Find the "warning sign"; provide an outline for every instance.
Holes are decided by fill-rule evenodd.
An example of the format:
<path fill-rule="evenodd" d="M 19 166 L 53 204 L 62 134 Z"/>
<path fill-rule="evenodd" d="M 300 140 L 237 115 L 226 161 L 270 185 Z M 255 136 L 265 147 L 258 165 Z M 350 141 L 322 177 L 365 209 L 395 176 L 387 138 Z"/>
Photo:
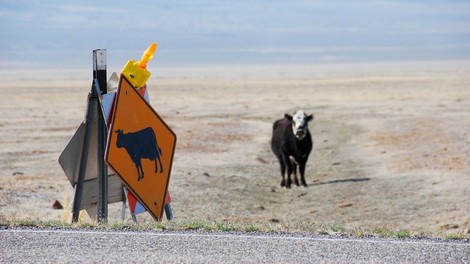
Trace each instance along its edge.
<path fill-rule="evenodd" d="M 114 107 L 114 113 L 108 135 L 108 143 L 106 151 L 106 160 L 108 164 L 122 180 L 125 185 L 137 198 L 147 210 L 158 222 L 162 217 L 165 199 L 168 187 L 176 143 L 176 135 L 158 114 L 140 94 L 132 86 L 125 77 L 121 75 Z"/>

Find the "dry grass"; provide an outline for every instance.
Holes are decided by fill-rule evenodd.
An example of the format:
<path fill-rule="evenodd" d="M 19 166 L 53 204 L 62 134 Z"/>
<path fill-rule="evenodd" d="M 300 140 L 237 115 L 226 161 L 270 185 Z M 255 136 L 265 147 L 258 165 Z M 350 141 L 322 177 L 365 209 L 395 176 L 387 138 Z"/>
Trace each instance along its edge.
<path fill-rule="evenodd" d="M 56 221 L 43 221 L 27 219 L 17 220 L 6 220 L 0 217 L 0 228 L 33 228 L 86 229 L 116 231 L 124 230 L 141 231 L 168 231 L 173 232 L 188 231 L 221 232 L 254 233 L 304 235 L 302 236 L 321 235 L 348 237 L 375 237 L 405 239 L 410 238 L 437 238 L 447 240 L 461 240 L 470 241 L 470 234 L 461 232 L 447 233 L 419 233 L 408 230 L 392 230 L 385 227 L 367 228 L 360 228 L 337 224 L 333 225 L 307 224 L 284 225 L 273 223 L 268 223 L 258 222 L 254 223 L 232 222 L 202 221 L 176 221 L 139 224 L 129 223 L 116 223 L 100 224 L 82 219 L 75 223 Z"/>

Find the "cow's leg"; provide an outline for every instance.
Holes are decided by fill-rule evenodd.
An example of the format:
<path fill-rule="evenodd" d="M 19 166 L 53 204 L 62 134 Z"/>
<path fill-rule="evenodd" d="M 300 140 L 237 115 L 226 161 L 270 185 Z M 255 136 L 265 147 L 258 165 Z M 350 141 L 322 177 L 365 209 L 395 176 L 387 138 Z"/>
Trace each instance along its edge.
<path fill-rule="evenodd" d="M 284 161 L 281 155 L 276 155 L 276 156 L 278 159 L 280 166 L 281 178 L 282 178 L 280 186 L 283 187 L 285 187 L 285 171 L 286 169 Z"/>
<path fill-rule="evenodd" d="M 139 181 L 144 178 L 144 173 L 140 159 L 136 164 L 137 169 L 139 177 L 138 176 L 138 181 Z"/>
<path fill-rule="evenodd" d="M 137 168 L 138 177 L 138 181 L 142 180 L 141 179 L 141 175 L 140 171 L 139 164 L 138 162 L 135 162 L 136 170 Z"/>
<path fill-rule="evenodd" d="M 289 159 L 289 158 L 284 155 L 284 161 L 287 166 L 287 177 L 286 188 L 290 189 L 292 184 L 291 175 L 293 171 L 292 165 Z"/>
<path fill-rule="evenodd" d="M 305 180 L 305 174 L 306 160 L 305 162 L 301 162 L 299 165 L 299 170 L 301 179 L 301 183 L 303 187 L 304 186 L 307 187 L 308 186 Z"/>
<path fill-rule="evenodd" d="M 163 171 L 163 166 L 161 161 L 160 158 L 161 157 L 157 157 L 160 167 L 160 173 L 163 173 L 164 169 Z"/>
<path fill-rule="evenodd" d="M 297 166 L 296 164 L 292 164 L 293 170 L 294 182 L 297 186 L 301 186 L 299 184 L 299 181 L 297 175 Z"/>
<path fill-rule="evenodd" d="M 290 161 L 293 169 L 294 178 L 294 182 L 298 187 L 299 185 L 299 181 L 297 175 L 297 166 L 298 164 L 296 160 L 293 156 L 289 156 Z"/>
<path fill-rule="evenodd" d="M 163 166 L 161 161 L 159 157 L 158 157 L 154 160 L 155 164 L 155 173 L 159 172 L 158 171 L 157 160 L 158 160 L 160 168 L 160 173 L 164 172 L 163 171 Z"/>
<path fill-rule="evenodd" d="M 287 179 L 286 188 L 290 189 L 291 187 L 292 182 L 291 175 L 293 171 L 292 165 L 289 163 L 288 162 L 287 171 Z"/>
<path fill-rule="evenodd" d="M 144 171 L 141 163 L 140 163 L 141 177 L 142 180 L 144 177 Z"/>

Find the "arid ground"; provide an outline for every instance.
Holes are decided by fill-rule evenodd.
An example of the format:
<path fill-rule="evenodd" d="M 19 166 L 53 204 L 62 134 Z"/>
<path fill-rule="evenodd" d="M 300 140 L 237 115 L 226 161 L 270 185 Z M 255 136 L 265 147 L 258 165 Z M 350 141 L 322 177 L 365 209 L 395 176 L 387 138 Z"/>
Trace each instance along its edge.
<path fill-rule="evenodd" d="M 408 63 L 305 65 L 153 69 L 148 86 L 152 104 L 177 134 L 178 140 L 170 185 L 174 219 L 230 221 L 250 223 L 263 222 L 291 225 L 299 224 L 336 225 L 434 233 L 457 232 L 469 233 L 470 224 L 470 62 L 422 62 Z M 1 70 L 0 97 L 0 215 L 5 220 L 18 219 L 63 220 L 70 216 L 70 205 L 73 189 L 58 163 L 58 157 L 83 119 L 92 76 L 91 70 L 36 70 L 20 72 Z M 315 144 L 306 169 L 307 188 L 282 189 L 279 185 L 281 178 L 278 164 L 270 149 L 272 123 L 286 113 L 291 113 L 300 108 L 316 116 L 310 127 Z M 110 205 L 110 221 L 119 221 L 120 204 Z M 52 210 L 51 201 L 57 199 L 65 206 L 65 210 Z M 138 218 L 150 221 L 149 215 Z"/>

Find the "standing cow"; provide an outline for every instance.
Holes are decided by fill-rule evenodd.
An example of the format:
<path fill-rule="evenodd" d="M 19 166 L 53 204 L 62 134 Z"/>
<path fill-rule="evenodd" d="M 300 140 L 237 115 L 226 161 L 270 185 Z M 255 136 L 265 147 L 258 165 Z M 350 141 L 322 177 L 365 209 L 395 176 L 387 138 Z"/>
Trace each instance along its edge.
<path fill-rule="evenodd" d="M 292 171 L 294 174 L 294 183 L 299 187 L 299 182 L 297 176 L 297 166 L 298 164 L 302 186 L 307 186 L 304 175 L 305 171 L 305 167 L 310 153 L 313 147 L 311 135 L 308 129 L 308 122 L 314 119 L 313 115 L 306 115 L 303 110 L 299 110 L 292 116 L 286 113 L 284 118 L 276 121 L 273 126 L 273 132 L 271 144 L 271 148 L 273 152 L 279 160 L 282 179 L 280 186 L 290 188 L 292 183 L 291 177 Z M 287 167 L 287 183 L 285 179 L 285 173 Z"/>
<path fill-rule="evenodd" d="M 160 166 L 160 173 L 164 172 L 163 171 L 163 167 L 160 158 L 162 155 L 161 149 L 158 145 L 157 139 L 152 127 L 148 127 L 141 130 L 135 132 L 125 133 L 119 129 L 114 132 L 117 133 L 117 139 L 116 146 L 119 148 L 125 148 L 130 157 L 135 165 L 137 169 L 138 175 L 138 181 L 144 178 L 144 171 L 142 167 L 141 160 L 144 158 L 152 160 L 155 162 L 155 174 L 158 170 L 157 163 L 157 159 Z"/>

